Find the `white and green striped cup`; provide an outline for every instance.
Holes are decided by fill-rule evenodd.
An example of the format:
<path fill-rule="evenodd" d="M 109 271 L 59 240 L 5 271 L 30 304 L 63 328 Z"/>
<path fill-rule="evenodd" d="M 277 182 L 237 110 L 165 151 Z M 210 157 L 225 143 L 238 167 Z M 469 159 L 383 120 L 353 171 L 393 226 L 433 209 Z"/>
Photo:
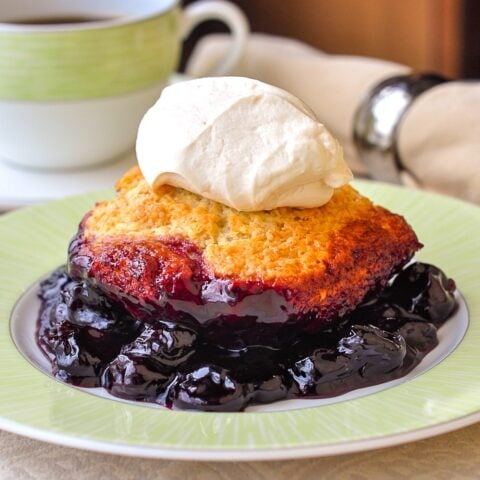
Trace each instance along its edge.
<path fill-rule="evenodd" d="M 135 140 L 137 128 L 142 116 L 154 102 L 177 66 L 183 38 L 200 22 L 211 19 L 222 20 L 229 28 L 233 36 L 232 47 L 227 57 L 212 74 L 226 74 L 242 55 L 248 33 L 248 24 L 240 10 L 230 3 L 219 0 L 199 1 L 182 10 L 176 0 L 0 0 L 0 159 L 31 168 L 64 169 L 86 167 L 113 159 L 130 149 Z M 41 19 L 82 17 L 93 20 L 74 23 L 41 23 Z M 35 19 L 40 23 L 20 23 Z"/>

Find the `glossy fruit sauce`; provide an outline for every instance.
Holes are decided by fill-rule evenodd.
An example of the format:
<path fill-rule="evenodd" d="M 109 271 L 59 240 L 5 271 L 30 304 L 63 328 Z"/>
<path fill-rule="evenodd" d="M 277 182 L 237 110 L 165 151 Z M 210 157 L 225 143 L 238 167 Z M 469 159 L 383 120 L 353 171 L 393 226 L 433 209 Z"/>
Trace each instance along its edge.
<path fill-rule="evenodd" d="M 267 403 L 290 398 L 316 398 L 336 396 L 351 390 L 392 380 L 407 374 L 437 345 L 437 330 L 452 314 L 456 307 L 454 295 L 455 284 L 434 266 L 418 262 L 409 265 L 391 280 L 381 293 L 366 299 L 356 310 L 332 323 L 316 334 L 307 333 L 288 323 L 263 323 L 251 317 L 239 318 L 234 322 L 178 323 L 172 312 L 159 317 L 136 319 L 119 303 L 111 299 L 84 281 L 71 279 L 63 266 L 41 283 L 40 297 L 42 301 L 37 330 L 38 344 L 51 361 L 54 375 L 65 382 L 84 387 L 103 387 L 112 395 L 131 400 L 151 402 L 174 408 L 219 411 L 243 410 L 249 403 Z"/>

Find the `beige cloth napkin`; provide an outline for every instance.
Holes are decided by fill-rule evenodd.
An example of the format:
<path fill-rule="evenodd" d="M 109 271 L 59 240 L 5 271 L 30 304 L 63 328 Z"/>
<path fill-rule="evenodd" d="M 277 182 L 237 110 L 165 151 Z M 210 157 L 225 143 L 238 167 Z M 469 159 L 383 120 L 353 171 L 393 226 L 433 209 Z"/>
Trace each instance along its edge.
<path fill-rule="evenodd" d="M 353 120 L 356 109 L 369 90 L 382 80 L 395 75 L 409 73 L 410 69 L 406 66 L 371 58 L 327 54 L 296 40 L 261 34 L 252 34 L 245 55 L 232 74 L 252 77 L 283 88 L 298 96 L 314 110 L 319 118 L 339 140 L 343 146 L 346 158 L 354 172 L 358 174 L 366 173 L 366 169 L 358 155 L 352 140 Z M 450 82 L 433 88 L 416 99 L 403 118 L 399 131 L 399 151 L 403 162 L 419 181 L 421 187 L 460 197 L 473 202 L 480 202 L 480 82 Z M 187 66 L 187 75 L 200 76 L 211 69 L 228 50 L 230 41 L 227 35 L 218 34 L 206 37 L 199 42 Z"/>

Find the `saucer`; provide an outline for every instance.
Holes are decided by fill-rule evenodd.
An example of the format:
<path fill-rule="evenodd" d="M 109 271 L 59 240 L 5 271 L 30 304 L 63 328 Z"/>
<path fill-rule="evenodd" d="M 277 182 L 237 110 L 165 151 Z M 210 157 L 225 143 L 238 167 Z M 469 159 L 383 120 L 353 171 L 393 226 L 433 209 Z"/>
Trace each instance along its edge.
<path fill-rule="evenodd" d="M 111 188 L 117 180 L 125 171 L 136 163 L 135 153 L 131 151 L 116 160 L 109 163 L 82 169 L 66 171 L 45 171 L 22 168 L 0 160 L 0 212 L 47 201 L 107 188 Z"/>

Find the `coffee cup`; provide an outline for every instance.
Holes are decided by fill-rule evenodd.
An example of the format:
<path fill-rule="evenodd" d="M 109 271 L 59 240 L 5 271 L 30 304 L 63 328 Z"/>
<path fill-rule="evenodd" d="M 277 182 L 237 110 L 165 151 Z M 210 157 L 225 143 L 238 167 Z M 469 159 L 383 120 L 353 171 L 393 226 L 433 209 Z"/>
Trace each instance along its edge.
<path fill-rule="evenodd" d="M 180 8 L 178 0 L 43 0 L 39 3 L 28 0 L 2 0 L 0 4 L 0 159 L 23 167 L 41 169 L 69 169 L 91 167 L 117 158 L 133 146 L 139 122 L 146 111 L 155 101 L 177 68 L 182 41 L 198 23 L 215 18 L 226 23 L 232 33 L 232 46 L 227 56 L 211 74 L 227 74 L 239 59 L 244 49 L 248 34 L 248 23 L 239 8 L 223 0 L 208 0 L 196 2 L 184 9 Z"/>

